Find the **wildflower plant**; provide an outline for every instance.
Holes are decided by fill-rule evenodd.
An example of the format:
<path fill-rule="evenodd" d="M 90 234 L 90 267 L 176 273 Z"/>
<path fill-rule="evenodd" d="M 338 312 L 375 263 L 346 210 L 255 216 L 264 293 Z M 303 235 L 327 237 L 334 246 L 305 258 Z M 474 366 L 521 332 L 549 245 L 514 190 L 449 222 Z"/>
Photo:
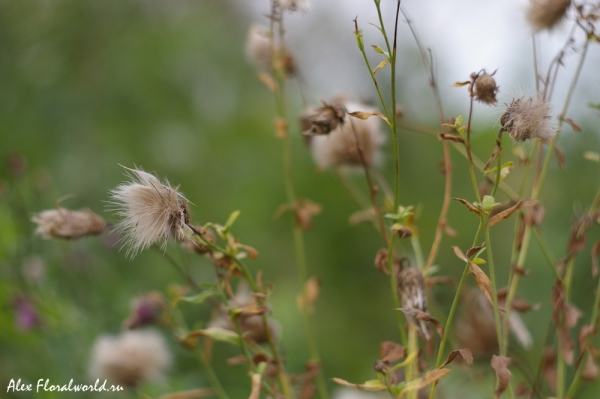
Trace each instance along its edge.
<path fill-rule="evenodd" d="M 373 0 L 378 20 L 371 24 L 380 33 L 378 44 L 365 43 L 362 16 L 348 22 L 378 102 L 374 105 L 340 95 L 298 107 L 299 123 L 294 122 L 287 93 L 294 79 L 301 80 L 302 73 L 286 40 L 286 18 L 294 12 L 310 13 L 310 1 L 271 0 L 266 27 L 250 27 L 245 50 L 258 78 L 274 98 L 273 137 L 281 142 L 281 191 L 286 201 L 273 211 L 277 219 L 289 218 L 294 262 L 295 271 L 283 271 L 297 282 L 297 316 L 302 319 L 308 350 L 303 360 L 304 370 L 291 369 L 283 343 L 286 326 L 278 321 L 279 309 L 273 301 L 274 287 L 258 268 L 259 251 L 233 232 L 241 212 L 233 210 L 224 223 L 211 222 L 210 209 L 196 209 L 179 187 L 137 167 L 125 167 L 127 180 L 108 192 L 108 206 L 114 225 L 89 210 L 74 211 L 60 208 L 38 212 L 31 218 L 42 238 L 74 240 L 111 231 L 121 236 L 120 245 L 129 259 L 150 248 L 156 248 L 184 281 L 165 287 L 165 292 L 134 293 L 119 336 L 100 336 L 92 347 L 89 374 L 94 378 L 104 378 L 137 390 L 146 381 L 162 377 L 173 361 L 163 336 L 196 356 L 210 385 L 190 392 L 173 393 L 173 397 L 231 397 L 227 385 L 214 369 L 215 345 L 230 345 L 236 353 L 226 363 L 247 369 L 247 398 L 327 399 L 333 386 L 382 393 L 392 398 L 452 397 L 447 377 L 457 369 L 479 368 L 496 380 L 485 396 L 575 398 L 582 381 L 598 379 L 594 338 L 600 316 L 600 284 L 593 296 L 590 321 L 581 326 L 584 315 L 572 302 L 575 268 L 589 232 L 600 223 L 600 192 L 579 211 L 564 239 L 567 245 L 562 258 L 556 257 L 542 230 L 545 200 L 543 190 L 552 157 L 563 163 L 563 155 L 557 144 L 565 123 L 575 130 L 581 129 L 569 116 L 569 106 L 590 46 L 599 40 L 596 30 L 600 7 L 566 1 L 532 0 L 526 13 L 533 32 L 552 29 L 574 16 L 573 30 L 545 75 L 540 74 L 535 53 L 535 93 L 515 97 L 505 106 L 498 104 L 499 80 L 507 87 L 502 71 L 473 66 L 473 73 L 454 84 L 468 105 L 461 116 L 446 116 L 431 53 L 425 49 L 401 1 L 394 2 L 393 27 L 385 23 L 381 0 Z M 373 354 L 372 377 L 365 382 L 349 382 L 335 370 L 323 368 L 322 350 L 316 326 L 321 288 L 319 273 L 326 265 L 314 265 L 304 236 L 318 227 L 312 220 L 326 209 L 304 196 L 305 187 L 296 187 L 293 144 L 303 140 L 318 169 L 333 176 L 361 208 L 349 220 L 371 223 L 378 245 L 370 250 L 376 271 L 384 275 L 389 301 L 384 322 L 395 325 L 396 337 L 379 343 L 379 353 Z M 443 187 L 440 191 L 436 225 L 428 235 L 422 231 L 422 208 L 405 202 L 410 186 L 402 177 L 421 169 L 401 170 L 402 140 L 409 130 L 431 137 L 430 146 L 441 146 Z M 513 335 L 522 350 L 536 348 L 529 320 L 519 314 L 539 310 L 519 290 L 519 281 L 527 276 L 527 256 L 534 241 L 544 256 L 553 285 L 542 287 L 552 308 L 548 336 L 537 363 L 524 365 L 510 339 Z M 436 130 L 411 122 L 399 105 L 397 84 L 406 77 L 399 71 L 398 40 L 415 40 L 435 102 Z M 497 134 L 485 138 L 487 162 L 476 154 L 472 139 L 484 128 L 476 125 L 472 116 L 485 107 L 497 107 Z M 578 63 L 563 104 L 553 104 L 552 96 L 566 48 L 578 48 Z M 24 330 L 44 325 L 30 296 L 20 295 L 12 302 Z M 210 265 L 210 279 L 199 281 L 196 274 L 168 253 L 167 245 Z M 512 242 L 509 265 L 497 261 L 498 238 Z M 468 249 L 446 241 L 470 228 L 475 231 Z M 491 232 L 508 219 L 514 220 L 513 235 L 498 237 Z M 451 303 L 446 312 L 437 290 L 442 283 L 451 287 Z M 600 241 L 591 246 L 593 278 L 598 278 Z M 455 262 L 464 268 L 458 282 L 448 275 L 446 265 Z M 457 194 L 452 182 L 459 179 L 470 183 L 469 194 Z M 452 150 L 459 154 L 464 175 L 455 175 Z M 399 23 L 407 23 L 414 38 L 399 37 Z M 450 210 L 461 219 L 461 226 L 450 227 Z M 391 182 L 382 171 L 386 164 L 392 165 Z M 455 256 L 438 260 L 441 247 Z M 591 150 L 585 157 L 599 163 L 600 156 Z M 201 317 L 197 309 L 211 309 L 210 317 Z M 514 140 L 502 141 L 505 132 Z M 527 369 L 538 370 L 532 378 Z M 553 108 L 561 111 L 555 118 Z"/>

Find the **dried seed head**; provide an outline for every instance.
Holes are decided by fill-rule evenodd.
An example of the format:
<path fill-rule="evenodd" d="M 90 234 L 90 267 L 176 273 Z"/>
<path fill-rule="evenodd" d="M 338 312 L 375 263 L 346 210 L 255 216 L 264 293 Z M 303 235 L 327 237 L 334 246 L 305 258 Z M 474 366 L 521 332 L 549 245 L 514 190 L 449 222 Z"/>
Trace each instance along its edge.
<path fill-rule="evenodd" d="M 490 105 L 495 105 L 497 102 L 496 95 L 499 89 L 492 75 L 485 72 L 483 74 L 479 75 L 475 81 L 475 99 L 480 102 Z"/>
<path fill-rule="evenodd" d="M 246 54 L 250 61 L 258 68 L 262 70 L 269 71 L 273 70 L 273 52 L 275 52 L 275 67 L 280 68 L 288 75 L 294 75 L 297 71 L 297 65 L 295 59 L 289 50 L 278 44 L 273 42 L 272 34 L 266 28 L 256 25 L 252 25 L 248 32 L 246 42 Z"/>
<path fill-rule="evenodd" d="M 344 105 L 340 103 L 334 102 L 329 103 L 322 101 L 323 106 L 313 111 L 306 112 L 301 118 L 301 124 L 303 129 L 302 133 L 306 136 L 323 135 L 328 134 L 338 126 L 343 125 L 346 112 Z"/>
<path fill-rule="evenodd" d="M 551 29 L 557 25 L 565 16 L 567 10 L 571 3 L 571 0 L 531 0 L 527 12 L 527 20 L 532 27 L 535 33 L 545 29 Z"/>
<path fill-rule="evenodd" d="M 39 225 L 34 232 L 47 239 L 74 239 L 89 235 L 96 235 L 102 233 L 106 227 L 106 223 L 101 217 L 87 209 L 76 211 L 68 210 L 63 208 L 59 208 L 55 210 L 45 210 L 33 216 L 31 220 Z"/>
<path fill-rule="evenodd" d="M 167 182 L 161 183 L 157 177 L 141 170 L 125 168 L 129 171 L 130 181 L 122 184 L 110 191 L 112 211 L 123 218 L 115 227 L 124 233 L 125 246 L 128 246 L 127 254 L 133 257 L 141 250 L 145 249 L 157 242 L 163 240 L 162 247 L 164 249 L 171 233 L 180 241 L 185 238 L 183 230 L 189 222 L 189 214 L 187 208 L 187 199 Z"/>
<path fill-rule="evenodd" d="M 417 309 L 427 313 L 425 289 L 424 279 L 421 271 L 414 267 L 406 267 L 398 274 L 398 285 L 397 290 L 402 302 L 403 307 L 408 308 Z M 424 320 L 420 320 L 420 327 L 428 341 L 430 336 Z M 412 323 L 416 325 L 416 321 L 411 317 L 407 315 L 407 319 Z"/>
<path fill-rule="evenodd" d="M 277 3 L 281 9 L 291 11 L 297 11 L 306 12 L 310 10 L 311 4 L 311 0 L 276 0 L 276 4 Z"/>
<path fill-rule="evenodd" d="M 380 130 L 381 121 L 379 117 L 374 116 L 364 120 L 350 117 L 346 112 L 343 118 L 343 123 L 339 120 L 336 126 L 326 135 L 312 136 L 310 142 L 313 158 L 318 167 L 322 169 L 329 169 L 343 167 L 361 167 L 363 162 L 367 166 L 371 166 L 377 163 L 381 157 L 380 147 L 384 143 L 385 139 Z M 368 112 L 374 110 L 366 105 L 346 102 L 341 104 L 347 112 L 360 111 Z M 335 111 L 329 108 L 329 113 L 333 115 Z"/>
<path fill-rule="evenodd" d="M 156 332 L 147 330 L 133 330 L 124 332 L 118 336 L 103 335 L 95 341 L 92 351 L 92 357 L 89 369 L 89 373 L 92 379 L 108 380 L 109 382 L 123 386 L 133 387 L 144 381 L 162 379 L 163 372 L 171 364 L 171 355 L 162 336 Z"/>
<path fill-rule="evenodd" d="M 250 314 L 242 312 L 236 316 L 241 329 L 245 336 L 253 340 L 257 343 L 264 343 L 268 341 L 267 335 L 261 314 Z M 237 308 L 254 307 L 256 304 L 254 297 L 249 293 L 248 288 L 245 284 L 239 284 L 234 299 L 230 300 L 229 307 L 233 309 Z M 216 310 L 207 327 L 217 327 L 232 331 L 236 331 L 235 327 L 233 323 L 226 307 L 222 305 Z M 278 340 L 280 333 L 280 327 L 276 321 L 269 319 L 268 326 L 271 334 L 275 340 Z"/>
<path fill-rule="evenodd" d="M 551 107 L 549 103 L 544 100 L 539 96 L 533 97 L 524 96 L 511 102 L 507 107 L 505 112 L 501 118 L 502 129 L 508 132 L 513 139 L 518 142 L 522 142 L 529 139 L 534 139 L 538 138 L 545 141 L 551 138 L 554 133 L 554 128 L 551 124 Z"/>

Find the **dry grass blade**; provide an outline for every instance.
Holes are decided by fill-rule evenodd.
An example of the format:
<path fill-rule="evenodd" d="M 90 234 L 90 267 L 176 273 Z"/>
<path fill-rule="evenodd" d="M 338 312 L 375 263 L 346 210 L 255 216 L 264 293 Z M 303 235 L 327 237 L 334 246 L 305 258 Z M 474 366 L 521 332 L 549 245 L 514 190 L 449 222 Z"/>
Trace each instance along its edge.
<path fill-rule="evenodd" d="M 498 385 L 494 393 L 496 399 L 499 399 L 502 394 L 506 389 L 508 385 L 511 374 L 510 370 L 508 368 L 512 360 L 509 357 L 492 355 L 491 366 L 495 370 L 498 381 Z"/>
<path fill-rule="evenodd" d="M 497 214 L 490 218 L 488 222 L 487 227 L 491 227 L 493 226 L 502 220 L 506 219 L 512 215 L 515 211 L 531 206 L 538 204 L 538 200 L 534 199 L 528 199 L 526 200 L 521 200 L 515 205 Z"/>
<path fill-rule="evenodd" d="M 452 362 L 455 358 L 459 357 L 463 359 L 468 365 L 472 365 L 473 361 L 473 356 L 471 352 L 468 348 L 463 348 L 461 349 L 453 350 L 448 356 L 446 360 L 441 364 L 439 368 L 443 368 L 448 364 Z"/>

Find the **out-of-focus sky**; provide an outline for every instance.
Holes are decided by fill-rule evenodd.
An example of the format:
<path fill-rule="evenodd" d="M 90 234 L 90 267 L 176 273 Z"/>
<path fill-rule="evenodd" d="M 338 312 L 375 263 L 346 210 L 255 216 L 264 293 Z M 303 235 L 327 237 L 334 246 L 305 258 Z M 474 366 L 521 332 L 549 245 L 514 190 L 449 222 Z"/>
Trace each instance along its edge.
<path fill-rule="evenodd" d="M 514 96 L 535 92 L 531 30 L 524 17 L 529 0 L 434 0 L 422 1 L 406 0 L 401 5 L 411 18 L 423 45 L 432 50 L 442 96 L 449 114 L 463 113 L 468 100 L 464 89 L 453 89 L 449 87 L 456 81 L 468 80 L 469 74 L 484 68 L 490 73 L 497 69 L 496 80 L 500 86 L 499 105 L 510 100 Z M 384 44 L 376 28 L 368 24 L 378 20 L 373 0 L 313 0 L 310 12 L 290 14 L 287 19 L 287 35 L 290 45 L 297 56 L 303 75 L 310 87 L 309 94 L 314 101 L 341 91 L 357 96 L 372 96 L 372 84 L 354 40 L 352 20 L 358 15 L 359 26 L 364 32 L 366 44 Z M 399 87 L 408 89 L 409 95 L 401 100 L 405 109 L 420 119 L 429 119 L 432 103 L 430 96 L 423 96 L 423 87 L 427 85 L 414 40 L 405 19 L 401 16 L 398 38 L 400 52 Z M 597 76 L 597 67 L 600 63 L 600 52 L 598 46 L 591 46 L 569 113 L 574 117 L 590 116 L 593 112 L 577 97 L 600 102 L 600 80 Z M 536 36 L 539 52 L 538 60 L 540 72 L 545 73 L 551 60 L 563 46 L 574 23 L 573 14 L 568 20 L 550 32 L 542 32 Z M 565 67 L 559 71 L 559 81 L 552 100 L 556 108 L 561 107 L 579 55 L 571 51 L 565 59 Z M 268 0 L 249 0 L 241 2 L 231 1 L 248 14 L 247 20 L 265 24 Z M 396 0 L 381 0 L 386 28 L 392 32 Z M 485 109 L 483 117 L 498 117 L 501 111 Z M 372 63 L 379 60 L 378 55 L 372 51 Z M 580 42 L 584 35 L 578 32 Z"/>

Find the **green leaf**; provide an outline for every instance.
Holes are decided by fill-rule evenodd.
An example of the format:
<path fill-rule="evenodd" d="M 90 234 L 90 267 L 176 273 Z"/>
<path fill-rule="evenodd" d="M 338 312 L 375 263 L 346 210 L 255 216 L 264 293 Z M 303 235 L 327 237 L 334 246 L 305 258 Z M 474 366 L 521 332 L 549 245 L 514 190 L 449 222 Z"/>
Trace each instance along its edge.
<path fill-rule="evenodd" d="M 487 263 L 486 262 L 484 259 L 480 258 L 476 258 L 472 260 L 472 262 L 478 265 L 482 265 Z"/>
<path fill-rule="evenodd" d="M 491 211 L 494 206 L 496 203 L 494 197 L 487 195 L 485 195 L 483 199 L 481 204 L 484 210 L 487 212 Z"/>
<path fill-rule="evenodd" d="M 237 211 L 232 212 L 229 217 L 224 228 L 224 232 L 225 234 L 229 232 L 232 226 L 240 214 L 241 213 L 239 210 L 235 210 Z"/>
<path fill-rule="evenodd" d="M 399 220 L 400 218 L 399 214 L 389 213 L 387 214 L 385 214 L 384 217 L 390 219 L 395 220 Z"/>
<path fill-rule="evenodd" d="M 584 151 L 583 157 L 587 160 L 600 163 L 600 153 L 591 151 L 586 151 L 585 153 Z"/>
<path fill-rule="evenodd" d="M 203 291 L 198 294 L 190 296 L 176 298 L 174 302 L 175 307 L 180 301 L 185 302 L 196 304 L 201 304 L 209 298 L 213 296 L 217 296 L 218 292 L 215 290 L 208 289 Z"/>
<path fill-rule="evenodd" d="M 455 126 L 460 126 L 458 127 L 462 126 L 463 122 L 463 118 L 462 115 L 460 115 L 455 118 Z"/>
<path fill-rule="evenodd" d="M 194 331 L 189 334 L 188 333 L 188 337 L 193 337 L 206 336 L 211 338 L 216 341 L 227 343 L 236 346 L 241 346 L 240 336 L 236 333 L 222 328 L 216 327 L 210 327 L 208 328 Z"/>

